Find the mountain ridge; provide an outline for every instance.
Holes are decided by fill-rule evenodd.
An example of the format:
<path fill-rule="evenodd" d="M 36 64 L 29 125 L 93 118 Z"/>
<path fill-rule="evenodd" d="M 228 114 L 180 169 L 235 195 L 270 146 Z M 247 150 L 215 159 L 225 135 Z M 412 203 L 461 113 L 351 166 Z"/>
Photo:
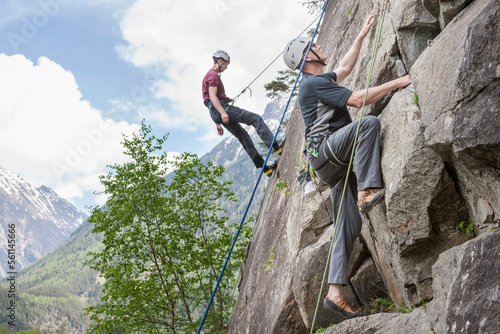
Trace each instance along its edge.
<path fill-rule="evenodd" d="M 0 228 L 2 235 L 7 236 L 7 225 L 15 224 L 16 252 L 16 270 L 18 271 L 28 266 L 44 256 L 68 239 L 73 232 L 79 227 L 87 216 L 60 196 L 52 189 L 43 185 L 37 188 L 18 175 L 0 166 Z M 7 238 L 0 238 L 0 256 L 5 259 L 7 255 Z M 7 264 L 4 260 L 0 268 L 0 277 L 6 276 Z"/>

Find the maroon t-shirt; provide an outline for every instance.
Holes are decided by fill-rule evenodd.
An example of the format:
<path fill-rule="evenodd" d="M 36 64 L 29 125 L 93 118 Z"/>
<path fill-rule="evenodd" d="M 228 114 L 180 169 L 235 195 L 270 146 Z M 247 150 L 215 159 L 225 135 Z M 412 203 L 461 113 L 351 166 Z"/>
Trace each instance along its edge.
<path fill-rule="evenodd" d="M 207 73 L 203 79 L 202 86 L 202 92 L 205 106 L 210 100 L 209 91 L 209 87 L 217 87 L 217 97 L 221 100 L 229 100 L 229 98 L 225 95 L 225 91 L 224 86 L 218 74 L 214 69 L 210 69 Z"/>

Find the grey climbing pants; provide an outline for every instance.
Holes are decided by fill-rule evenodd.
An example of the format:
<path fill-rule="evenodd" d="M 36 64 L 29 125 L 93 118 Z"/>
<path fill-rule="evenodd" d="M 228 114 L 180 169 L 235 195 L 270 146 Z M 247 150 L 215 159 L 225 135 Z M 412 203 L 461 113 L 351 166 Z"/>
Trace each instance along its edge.
<path fill-rule="evenodd" d="M 215 123 L 220 124 L 226 128 L 230 133 L 236 137 L 252 160 L 256 168 L 260 168 L 264 165 L 264 160 L 256 149 L 249 135 L 240 124 L 252 125 L 261 139 L 268 148 L 270 147 L 274 137 L 266 124 L 260 115 L 248 111 L 235 106 L 231 106 L 221 100 L 222 105 L 229 117 L 229 123 L 227 124 L 223 123 L 220 113 L 217 110 L 213 105 L 209 104 L 209 108 L 212 119 Z M 275 149 L 278 149 L 277 144 L 275 144 Z"/>
<path fill-rule="evenodd" d="M 367 188 L 382 188 L 382 180 L 380 166 L 380 156 L 379 141 L 380 123 L 377 117 L 367 116 L 362 119 L 355 154 L 356 175 L 351 169 L 341 210 L 331 256 L 328 280 L 328 284 L 348 284 L 348 265 L 354 243 L 361 231 L 361 218 L 356 203 L 358 190 L 363 190 Z M 351 153 L 354 142 L 358 121 L 354 121 L 323 139 L 317 148 L 319 154 L 318 158 L 308 152 L 308 161 L 319 179 L 331 188 L 331 196 L 333 207 L 333 219 L 335 223 L 339 208 Z"/>

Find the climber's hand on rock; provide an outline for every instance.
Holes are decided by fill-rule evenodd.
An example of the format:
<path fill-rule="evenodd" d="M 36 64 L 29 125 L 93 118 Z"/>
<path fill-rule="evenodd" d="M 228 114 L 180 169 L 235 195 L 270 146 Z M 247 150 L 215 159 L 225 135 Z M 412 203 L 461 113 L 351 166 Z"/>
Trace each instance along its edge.
<path fill-rule="evenodd" d="M 409 75 L 406 75 L 397 79 L 395 79 L 395 81 L 397 88 L 402 88 L 406 87 L 412 83 Z"/>
<path fill-rule="evenodd" d="M 359 37 L 365 38 L 373 24 L 374 24 L 375 20 L 376 13 L 374 12 L 373 12 L 368 15 L 364 24 L 359 34 L 361 36 Z"/>

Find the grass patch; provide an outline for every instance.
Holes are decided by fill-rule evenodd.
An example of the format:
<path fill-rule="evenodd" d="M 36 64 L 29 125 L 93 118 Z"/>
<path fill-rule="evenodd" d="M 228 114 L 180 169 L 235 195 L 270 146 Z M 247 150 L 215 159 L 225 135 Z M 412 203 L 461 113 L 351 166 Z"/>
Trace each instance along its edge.
<path fill-rule="evenodd" d="M 466 221 L 461 221 L 456 227 L 456 231 L 464 231 L 465 229 L 466 234 L 469 236 L 472 231 L 473 237 L 474 235 L 474 225 L 470 217 L 468 217 L 467 219 L 467 223 Z"/>
<path fill-rule="evenodd" d="M 276 182 L 275 186 L 277 187 L 279 192 L 282 192 L 286 194 L 286 195 L 290 195 L 291 194 L 288 187 L 288 183 L 286 179 L 284 179 L 277 182 Z"/>
<path fill-rule="evenodd" d="M 317 329 L 315 333 L 314 331 L 314 334 L 318 334 L 322 333 L 327 329 L 335 326 L 337 324 L 330 324 L 328 327 L 324 328 L 322 327 Z"/>
<path fill-rule="evenodd" d="M 392 300 L 389 295 L 384 298 L 378 298 L 372 301 L 371 305 L 369 306 L 370 314 L 383 313 L 410 313 L 414 308 L 406 306 L 404 302 L 400 304 L 395 304 Z"/>
<path fill-rule="evenodd" d="M 412 90 L 409 91 L 411 97 L 411 101 L 413 105 L 414 104 L 419 107 L 419 98 L 416 92 Z"/>

